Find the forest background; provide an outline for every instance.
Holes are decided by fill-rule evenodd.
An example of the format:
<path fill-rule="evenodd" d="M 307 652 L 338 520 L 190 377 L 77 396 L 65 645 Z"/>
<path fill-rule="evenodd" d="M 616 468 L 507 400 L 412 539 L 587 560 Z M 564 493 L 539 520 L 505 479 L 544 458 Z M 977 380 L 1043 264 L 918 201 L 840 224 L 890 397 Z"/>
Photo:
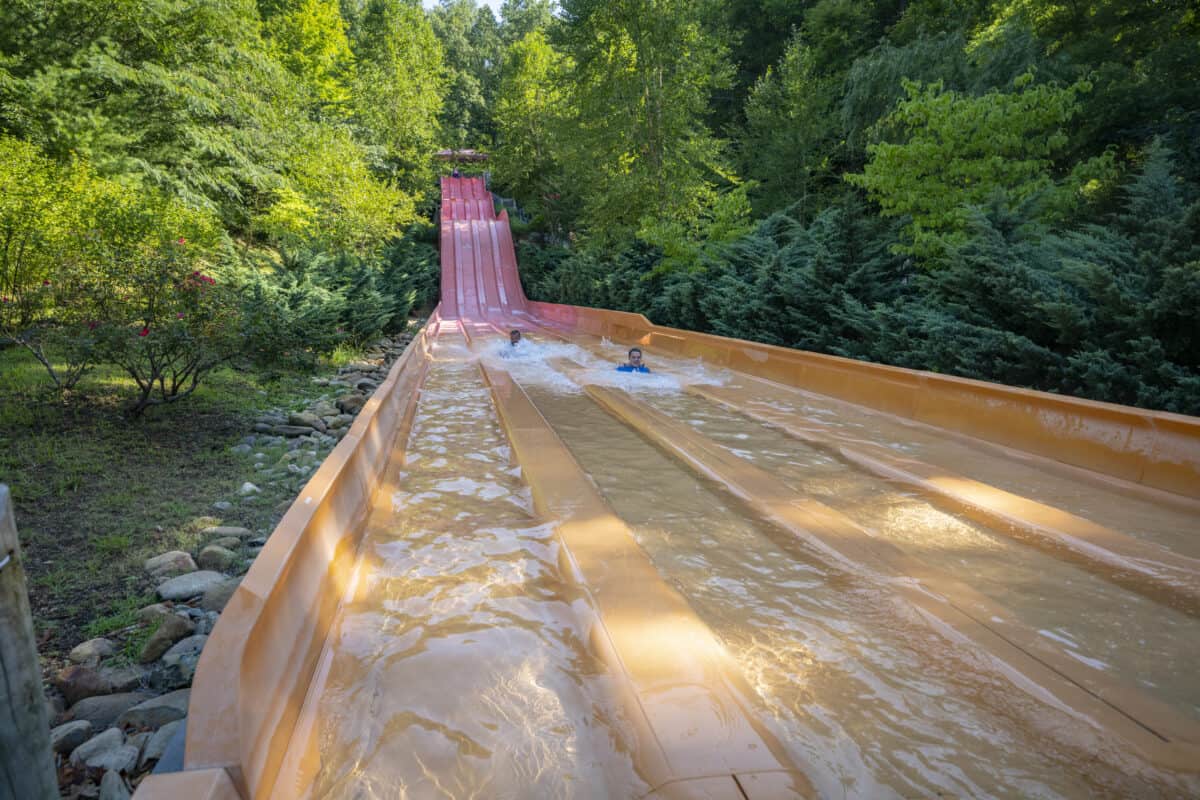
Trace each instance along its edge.
<path fill-rule="evenodd" d="M 517 226 L 523 277 L 532 298 L 640 311 L 660 323 L 864 359 L 1193 414 L 1200 409 L 1200 13 L 1188 0 L 1079 2 L 956 0 L 563 0 L 505 0 L 498 15 L 470 0 L 448 0 L 430 9 L 402 0 L 7 0 L 0 19 L 0 333 L 35 355 L 59 389 L 71 389 L 97 363 L 113 364 L 134 380 L 134 412 L 187 395 L 207 372 L 226 362 L 294 367 L 401 325 L 411 308 L 436 298 L 437 262 L 429 220 L 436 202 L 434 150 L 473 146 L 492 152 L 493 189 L 515 199 L 529 216 Z"/>

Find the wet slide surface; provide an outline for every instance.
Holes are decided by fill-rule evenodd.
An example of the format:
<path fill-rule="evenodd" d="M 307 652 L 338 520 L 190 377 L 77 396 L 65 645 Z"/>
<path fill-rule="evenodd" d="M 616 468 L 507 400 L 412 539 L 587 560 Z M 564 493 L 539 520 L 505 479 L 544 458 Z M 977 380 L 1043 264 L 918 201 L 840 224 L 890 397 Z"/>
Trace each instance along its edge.
<path fill-rule="evenodd" d="M 1103 481 L 810 392 L 647 349 L 650 376 L 616 373 L 626 348 L 533 315 L 520 286 L 508 225 L 478 180 L 445 178 L 442 210 L 443 296 L 411 427 L 387 470 L 270 797 L 372 798 L 1198 797 L 1200 614 L 1192 605 L 1191 559 L 1200 558 L 1200 513 L 1193 501 L 1111 491 Z M 962 491 L 1021 497 L 1045 521 L 1040 528 L 964 505 Z M 917 473 L 960 481 L 951 497 L 910 479 Z M 1144 560 L 1125 569 L 1095 542 L 1114 542 Z M 506 341 L 512 327 L 525 333 L 517 348 Z M 1058 534 L 1078 537 L 1064 549 L 1050 540 Z"/>

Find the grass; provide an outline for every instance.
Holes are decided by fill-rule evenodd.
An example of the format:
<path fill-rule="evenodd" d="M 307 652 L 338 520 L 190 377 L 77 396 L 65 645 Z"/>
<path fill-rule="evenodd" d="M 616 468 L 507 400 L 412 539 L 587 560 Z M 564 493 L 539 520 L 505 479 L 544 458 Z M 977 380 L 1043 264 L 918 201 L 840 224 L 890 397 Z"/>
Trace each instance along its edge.
<path fill-rule="evenodd" d="M 219 523 L 244 526 L 265 535 L 306 478 L 298 475 L 263 488 L 263 493 L 246 502 L 237 495 L 242 482 L 255 479 L 252 458 L 230 451 L 249 432 L 257 414 L 269 408 L 299 408 L 318 392 L 307 374 L 266 375 L 226 368 L 214 372 L 192 397 L 176 404 L 153 408 L 140 420 L 130 420 L 124 413 L 133 389 L 132 381 L 114 369 L 100 367 L 85 377 L 76 390 L 65 397 L 53 392 L 40 365 L 23 348 L 0 349 L 0 481 L 11 485 L 42 656 L 53 662 L 83 639 L 130 626 L 131 613 L 152 600 L 154 584 L 141 567 L 146 558 L 171 549 L 195 550 L 202 527 Z M 229 500 L 234 508 L 225 512 L 214 511 L 214 501 Z M 284 447 L 265 454 L 272 464 L 283 457 Z M 337 361 L 352 361 L 353 352 L 338 353 Z"/>

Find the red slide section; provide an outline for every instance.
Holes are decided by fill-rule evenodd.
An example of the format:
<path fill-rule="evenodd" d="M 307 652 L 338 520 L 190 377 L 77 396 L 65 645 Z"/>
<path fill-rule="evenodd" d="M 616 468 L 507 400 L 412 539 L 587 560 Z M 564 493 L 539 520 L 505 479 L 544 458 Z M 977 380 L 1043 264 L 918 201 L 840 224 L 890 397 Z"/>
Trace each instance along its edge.
<path fill-rule="evenodd" d="M 481 178 L 442 177 L 441 182 L 442 199 L 441 208 L 441 318 L 501 325 L 516 317 L 527 317 L 527 301 L 519 280 L 513 241 L 506 211 L 496 215 L 492 198 Z"/>

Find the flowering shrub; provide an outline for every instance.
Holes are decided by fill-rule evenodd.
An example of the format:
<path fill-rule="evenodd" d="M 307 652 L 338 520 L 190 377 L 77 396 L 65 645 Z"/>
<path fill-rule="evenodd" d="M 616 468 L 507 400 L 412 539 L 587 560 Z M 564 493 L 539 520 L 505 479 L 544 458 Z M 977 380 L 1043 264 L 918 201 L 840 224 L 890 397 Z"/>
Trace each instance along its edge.
<path fill-rule="evenodd" d="M 142 204 L 114 209 L 115 217 L 123 223 L 125 236 L 110 238 L 112 246 L 105 264 L 115 290 L 104 297 L 104 320 L 99 326 L 102 356 L 124 369 L 139 389 L 130 413 L 136 417 L 152 406 L 174 402 L 193 393 L 205 375 L 237 351 L 237 317 L 236 290 L 218 280 L 210 263 L 220 241 L 207 216 L 164 200 L 144 208 Z M 178 229 L 187 228 L 189 235 L 179 236 Z"/>

